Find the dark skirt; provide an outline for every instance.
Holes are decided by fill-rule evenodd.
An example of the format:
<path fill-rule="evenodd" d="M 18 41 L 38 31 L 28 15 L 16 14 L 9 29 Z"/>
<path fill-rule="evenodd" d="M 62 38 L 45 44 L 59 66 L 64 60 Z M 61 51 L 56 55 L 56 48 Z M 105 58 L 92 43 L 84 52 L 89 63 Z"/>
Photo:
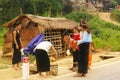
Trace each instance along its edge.
<path fill-rule="evenodd" d="M 43 72 L 50 71 L 50 62 L 47 52 L 45 50 L 37 49 L 36 48 L 35 54 L 36 58 L 37 70 L 39 72 Z"/>
<path fill-rule="evenodd" d="M 89 43 L 83 43 L 79 45 L 80 48 L 78 62 L 78 73 L 81 73 L 86 74 L 88 71 L 88 61 L 89 47 Z"/>
<path fill-rule="evenodd" d="M 12 64 L 16 64 L 20 62 L 21 62 L 21 53 L 19 49 L 14 48 L 14 50 L 12 60 Z"/>
<path fill-rule="evenodd" d="M 74 51 L 73 52 L 73 67 L 77 67 L 78 57 L 79 52 L 80 51 L 76 50 Z"/>

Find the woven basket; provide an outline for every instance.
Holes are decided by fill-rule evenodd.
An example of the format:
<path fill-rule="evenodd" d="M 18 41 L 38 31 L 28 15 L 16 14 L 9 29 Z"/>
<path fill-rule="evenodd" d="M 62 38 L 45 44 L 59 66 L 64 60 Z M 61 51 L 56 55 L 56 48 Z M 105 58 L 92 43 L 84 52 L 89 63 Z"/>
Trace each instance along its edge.
<path fill-rule="evenodd" d="M 53 76 L 57 76 L 58 74 L 58 64 L 52 64 L 50 68 L 50 71 Z"/>

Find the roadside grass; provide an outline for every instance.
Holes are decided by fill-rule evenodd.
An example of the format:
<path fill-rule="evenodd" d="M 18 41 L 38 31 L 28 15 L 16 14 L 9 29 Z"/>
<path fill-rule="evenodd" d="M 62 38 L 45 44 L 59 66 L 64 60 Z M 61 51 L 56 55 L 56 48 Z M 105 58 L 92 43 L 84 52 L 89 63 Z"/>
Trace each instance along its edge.
<path fill-rule="evenodd" d="M 10 68 L 6 65 L 0 65 L 0 70 L 3 69 L 7 69 Z"/>
<path fill-rule="evenodd" d="M 0 64 L 12 65 L 11 64 L 11 58 L 7 57 L 8 58 L 4 57 L 1 57 L 0 60 Z"/>
<path fill-rule="evenodd" d="M 6 34 L 7 29 L 3 28 L 0 24 L 0 46 L 3 46 L 4 36 L 5 32 Z"/>
<path fill-rule="evenodd" d="M 10 67 L 11 63 L 11 58 L 0 57 L 0 71 L 2 69 L 6 69 Z"/>

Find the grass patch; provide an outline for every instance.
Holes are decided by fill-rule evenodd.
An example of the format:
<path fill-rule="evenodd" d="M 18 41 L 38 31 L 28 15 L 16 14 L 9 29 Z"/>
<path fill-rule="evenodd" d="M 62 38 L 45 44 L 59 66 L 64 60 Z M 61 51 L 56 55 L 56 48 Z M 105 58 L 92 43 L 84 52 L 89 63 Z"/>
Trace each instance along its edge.
<path fill-rule="evenodd" d="M 6 29 L 1 26 L 3 25 L 0 25 L 0 47 L 3 46 L 4 38 L 4 34 L 5 34 L 7 30 Z"/>
<path fill-rule="evenodd" d="M 33 64 L 35 60 L 35 55 L 30 55 L 29 53 L 28 57 L 30 58 L 30 64 Z"/>
<path fill-rule="evenodd" d="M 12 59 L 8 58 L 1 57 L 0 60 L 0 69 L 7 69 L 11 66 L 8 65 L 11 65 L 11 60 Z"/>
<path fill-rule="evenodd" d="M 0 64 L 4 64 L 11 65 L 11 60 L 13 60 L 9 57 L 5 58 L 7 57 L 1 57 L 0 60 Z"/>
<path fill-rule="evenodd" d="M 10 68 L 6 65 L 0 65 L 0 69 L 5 69 Z"/>
<path fill-rule="evenodd" d="M 110 17 L 114 20 L 118 22 L 120 22 L 120 10 L 116 10 L 112 11 L 112 12 Z"/>
<path fill-rule="evenodd" d="M 120 47 L 119 43 L 120 39 L 120 26 L 118 26 L 108 22 L 106 22 L 97 17 L 94 17 L 94 19 L 90 21 L 89 20 L 89 24 L 92 26 L 90 26 L 92 31 L 93 38 L 94 44 L 95 42 L 95 47 L 98 48 L 102 48 L 107 50 L 116 51 L 120 51 Z"/>

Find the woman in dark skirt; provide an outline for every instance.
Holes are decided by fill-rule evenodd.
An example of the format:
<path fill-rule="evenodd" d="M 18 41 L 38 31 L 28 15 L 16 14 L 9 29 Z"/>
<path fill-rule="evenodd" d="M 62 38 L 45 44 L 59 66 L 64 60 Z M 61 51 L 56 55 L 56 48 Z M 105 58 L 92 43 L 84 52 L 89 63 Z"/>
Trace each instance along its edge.
<path fill-rule="evenodd" d="M 49 50 L 51 49 L 55 52 L 56 60 L 57 58 L 57 52 L 54 47 L 51 43 L 52 42 L 46 41 L 42 41 L 44 42 L 41 42 L 36 46 L 34 50 L 35 50 L 36 61 L 37 67 L 37 71 L 38 71 L 40 76 L 42 76 L 42 72 L 46 72 L 46 76 L 50 76 L 50 62 L 48 54 Z"/>
<path fill-rule="evenodd" d="M 75 74 L 75 77 L 79 77 L 84 76 L 87 74 L 88 70 L 88 59 L 89 49 L 89 45 L 91 41 L 92 37 L 91 39 L 91 35 L 89 27 L 85 24 L 86 25 L 82 25 L 81 27 L 81 31 L 82 29 L 80 36 L 81 36 L 81 40 L 78 41 L 78 44 L 80 48 L 79 52 L 78 61 L 78 72 L 76 76 Z"/>
<path fill-rule="evenodd" d="M 87 43 L 83 43 L 79 45 L 80 49 L 80 50 L 79 54 L 80 52 L 79 56 L 78 67 L 78 75 L 80 72 L 81 75 L 80 76 L 85 76 L 86 73 L 87 75 L 88 69 L 88 61 L 89 47 L 89 43 L 85 42 Z M 79 75 L 77 76 L 79 77 Z"/>
<path fill-rule="evenodd" d="M 36 49 L 36 53 L 35 54 L 36 56 L 37 68 L 38 71 L 43 72 L 50 71 L 50 61 L 46 51 L 41 49 Z"/>
<path fill-rule="evenodd" d="M 12 46 L 14 50 L 13 54 L 12 59 L 13 68 L 16 70 L 20 69 L 19 64 L 20 61 L 21 63 L 21 52 L 20 51 L 22 47 L 21 37 L 20 36 L 20 32 L 19 32 L 21 28 L 21 23 L 20 22 L 16 22 L 14 25 L 15 28 L 13 32 L 13 41 Z"/>

